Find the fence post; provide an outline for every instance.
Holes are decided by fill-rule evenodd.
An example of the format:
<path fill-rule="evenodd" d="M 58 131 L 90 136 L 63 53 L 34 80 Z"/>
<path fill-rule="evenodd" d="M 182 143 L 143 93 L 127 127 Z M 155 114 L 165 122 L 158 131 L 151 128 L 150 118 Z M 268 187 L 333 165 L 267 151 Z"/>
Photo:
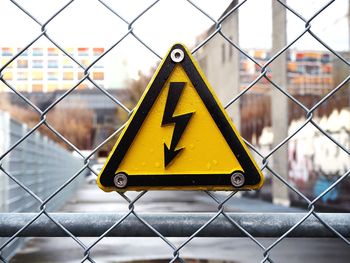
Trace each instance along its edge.
<path fill-rule="evenodd" d="M 271 109 L 273 138 L 273 147 L 274 147 L 288 136 L 288 98 L 275 88 L 272 88 L 271 93 Z M 286 9 L 281 4 L 276 1 L 272 1 L 272 54 L 275 54 L 279 51 L 287 44 L 286 27 Z M 287 91 L 287 61 L 286 52 L 282 52 L 272 64 L 271 66 L 273 77 L 273 81 L 283 89 Z M 273 169 L 281 176 L 287 180 L 288 175 L 288 158 L 287 145 L 283 145 L 273 156 Z M 277 178 L 273 177 L 272 194 L 273 202 L 276 203 L 288 206 L 290 204 L 287 187 Z"/>

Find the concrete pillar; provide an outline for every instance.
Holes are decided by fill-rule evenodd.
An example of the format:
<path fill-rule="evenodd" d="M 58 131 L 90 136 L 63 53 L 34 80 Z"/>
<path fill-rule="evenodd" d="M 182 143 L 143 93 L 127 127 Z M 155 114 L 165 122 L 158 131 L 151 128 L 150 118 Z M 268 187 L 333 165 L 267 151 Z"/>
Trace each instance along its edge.
<path fill-rule="evenodd" d="M 228 78 L 231 80 L 227 83 L 233 83 L 226 87 L 226 98 L 232 98 L 237 95 L 240 91 L 240 56 L 239 51 L 235 48 L 229 44 L 228 49 L 228 54 L 230 71 Z M 231 37 L 232 42 L 239 45 L 239 12 L 237 9 L 231 16 L 231 21 L 230 25 Z M 241 127 L 240 103 L 240 99 L 232 105 L 227 109 L 229 115 L 234 121 L 235 126 L 239 132 Z M 239 1 L 235 1 L 235 5 L 237 5 Z M 230 59 L 230 52 L 232 52 L 232 56 Z M 223 31 L 226 32 L 228 31 Z"/>
<path fill-rule="evenodd" d="M 273 148 L 284 139 L 288 136 L 288 98 L 275 88 L 272 88 L 271 93 L 271 104 L 272 128 L 274 137 L 273 144 Z M 287 44 L 286 25 L 286 11 L 284 7 L 276 1 L 272 1 L 272 54 L 275 54 Z M 284 51 L 271 65 L 273 81 L 283 89 L 287 91 L 287 56 Z M 287 180 L 288 175 L 288 158 L 287 145 L 285 145 L 273 154 L 273 170 Z M 290 202 L 288 195 L 288 188 L 282 183 L 277 178 L 273 177 L 272 192 L 273 202 L 279 204 L 288 206 Z"/>
<path fill-rule="evenodd" d="M 348 1 L 348 50 L 346 59 L 349 59 L 350 55 L 350 1 Z M 349 88 L 348 89 L 348 107 L 350 107 L 350 84 L 348 81 L 348 84 L 347 84 Z"/>
<path fill-rule="evenodd" d="M 348 17 L 348 50 L 350 53 L 350 1 L 348 1 L 348 15 L 347 13 Z"/>

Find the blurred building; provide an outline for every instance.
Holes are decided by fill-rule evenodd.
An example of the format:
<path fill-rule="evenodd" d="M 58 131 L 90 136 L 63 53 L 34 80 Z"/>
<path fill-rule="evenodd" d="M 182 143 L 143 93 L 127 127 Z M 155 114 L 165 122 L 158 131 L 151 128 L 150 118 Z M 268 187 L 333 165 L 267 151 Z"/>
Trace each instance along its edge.
<path fill-rule="evenodd" d="M 236 99 L 227 110 L 243 136 L 250 141 L 259 137 L 264 127 L 271 126 L 271 111 L 270 90 L 274 87 L 265 77 L 258 79 L 261 74 L 261 68 L 272 58 L 271 49 L 246 49 L 238 50 L 234 45 L 239 46 L 238 10 L 234 11 L 235 16 L 226 16 L 237 4 L 234 0 L 221 17 L 225 19 L 220 33 L 213 35 L 216 29 L 214 25 L 197 37 L 196 46 L 205 43 L 196 53 L 196 58 L 209 81 L 215 90 L 223 105 L 228 105 L 232 99 Z M 287 89 L 292 95 L 308 107 L 312 107 L 322 97 L 333 89 L 348 76 L 341 61 L 337 59 L 328 51 L 312 50 L 301 50 L 290 49 L 286 50 L 287 58 Z M 299 107 L 293 104 L 289 104 L 289 122 L 304 113 Z M 267 67 L 267 76 L 273 80 L 273 72 Z M 252 84 L 250 89 L 237 99 L 236 97 Z M 204 42 L 210 37 L 210 42 Z M 276 63 L 277 59 L 271 63 Z"/>
<path fill-rule="evenodd" d="M 203 43 L 206 39 L 210 38 L 210 41 L 206 42 L 195 54 L 195 56 L 205 74 L 223 105 L 227 105 L 233 97 L 239 93 L 239 72 L 236 70 L 232 70 L 239 68 L 239 51 L 233 47 L 228 46 L 227 40 L 219 34 L 217 34 L 211 38 L 211 36 L 217 29 L 214 25 L 197 38 L 197 45 Z M 234 0 L 230 4 L 219 18 L 220 21 L 225 21 L 222 25 L 221 31 L 224 33 L 225 37 L 235 43 L 239 42 L 238 26 L 239 20 L 239 9 L 232 13 L 233 8 L 238 4 L 238 0 Z M 240 109 L 239 104 L 235 103 L 225 110 L 234 121 L 236 128 L 240 131 Z"/>
<path fill-rule="evenodd" d="M 325 94 L 334 88 L 333 73 L 333 63 L 329 52 L 323 51 L 310 51 L 290 50 L 287 52 L 288 64 L 288 91 L 294 95 L 307 95 L 305 94 L 320 95 Z M 222 65 L 219 70 L 213 70 L 208 73 L 209 66 L 205 63 L 208 61 L 207 57 L 214 57 L 215 52 L 211 49 L 211 46 L 204 46 L 202 51 L 198 55 L 200 64 L 210 81 L 215 79 L 214 75 L 229 75 L 238 69 L 224 67 L 224 64 L 228 64 L 232 57 L 231 55 L 233 47 L 222 38 L 221 45 L 216 48 L 222 51 L 217 60 L 220 60 Z M 252 60 L 240 52 L 239 67 L 240 90 L 245 89 L 261 75 L 261 68 Z M 271 52 L 268 50 L 244 50 L 248 55 L 261 65 L 266 64 L 271 57 Z M 252 87 L 250 93 L 264 93 L 268 91 L 271 85 L 267 79 L 263 78 Z M 267 76 L 273 79 L 273 73 L 267 73 Z M 226 84 L 231 85 L 227 81 Z"/>
<path fill-rule="evenodd" d="M 224 38 L 218 38 L 216 46 L 206 44 L 197 55 L 199 63 L 204 72 L 213 86 L 218 89 L 225 87 L 227 97 L 220 100 L 225 103 L 236 96 L 242 91 L 256 81 L 261 74 L 261 69 L 254 61 L 263 66 L 271 59 L 271 50 L 259 49 L 244 50 L 247 56 L 240 52 L 239 59 L 239 70 L 231 65 L 230 61 L 234 59 L 231 54 L 233 48 Z M 287 50 L 287 80 L 289 93 L 309 107 L 313 105 L 322 97 L 333 89 L 342 81 L 347 77 L 347 72 L 342 72 L 337 68 L 344 68 L 340 61 L 331 56 L 330 52 L 324 51 L 313 51 Z M 238 100 L 240 108 L 241 133 L 250 140 L 254 134 L 259 136 L 263 128 L 271 125 L 270 93 L 269 92 L 273 86 L 266 78 L 261 78 Z M 290 105 L 290 112 L 289 121 L 299 117 L 301 113 L 297 107 Z M 239 84 L 232 82 L 229 76 L 239 72 Z M 273 80 L 273 75 L 268 66 L 267 71 L 267 76 Z M 207 63 L 216 59 L 216 67 L 212 67 Z M 239 85 L 239 90 L 235 87 Z M 212 50 L 216 48 L 216 52 Z"/>
<path fill-rule="evenodd" d="M 321 51 L 308 51 L 288 50 L 287 52 L 288 64 L 287 62 L 288 70 L 287 74 L 288 80 L 288 91 L 294 95 L 302 95 L 306 94 L 321 95 L 330 91 L 333 87 L 333 64 L 329 52 Z M 257 78 L 261 73 L 261 68 L 248 58 L 241 53 L 240 58 L 240 77 L 241 89 L 245 88 Z M 271 52 L 267 50 L 246 50 L 247 54 L 261 65 L 266 64 L 271 57 Z M 264 92 L 269 85 L 269 81 L 263 78 L 253 87 L 253 91 L 258 92 Z M 267 75 L 273 79 L 273 73 Z"/>
<path fill-rule="evenodd" d="M 3 70 L 3 78 L 18 91 L 25 92 L 51 92 L 57 90 L 67 90 L 73 87 L 84 75 L 84 70 L 56 47 L 30 47 Z M 89 48 L 87 47 L 65 48 L 65 50 L 74 58 L 85 67 L 89 65 L 104 52 L 104 48 L 98 47 Z M 90 76 L 100 87 L 106 87 L 106 74 L 104 64 L 97 62 L 90 71 Z M 0 51 L 0 65 L 3 66 L 19 52 L 21 51 L 21 48 L 2 47 Z M 78 86 L 78 89 L 84 89 L 94 85 L 85 81 Z M 0 90 L 10 90 L 1 83 Z"/>

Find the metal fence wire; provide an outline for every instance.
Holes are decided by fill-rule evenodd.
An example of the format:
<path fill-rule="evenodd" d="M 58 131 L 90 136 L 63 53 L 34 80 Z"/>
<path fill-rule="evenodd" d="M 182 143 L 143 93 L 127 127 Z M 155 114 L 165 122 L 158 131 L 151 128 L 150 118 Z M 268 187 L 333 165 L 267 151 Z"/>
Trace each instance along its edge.
<path fill-rule="evenodd" d="M 345 214 L 334 215 L 330 214 L 326 215 L 315 212 L 315 204 L 324 196 L 342 183 L 348 176 L 350 171 L 346 172 L 325 190 L 315 198 L 311 200 L 284 178 L 268 163 L 272 156 L 307 125 L 312 125 L 349 157 L 350 151 L 319 126 L 313 118 L 314 112 L 333 95 L 337 92 L 348 82 L 350 75 L 309 109 L 293 96 L 290 92 L 273 81 L 268 75 L 268 66 L 273 62 L 304 35 L 309 34 L 320 44 L 349 67 L 350 63 L 338 52 L 333 49 L 315 34 L 312 29 L 312 24 L 317 17 L 336 1 L 329 1 L 309 18 L 304 17 L 292 8 L 284 1 L 275 1 L 289 13 L 302 21 L 304 25 L 300 34 L 277 52 L 264 65 L 257 61 L 230 39 L 221 29 L 227 18 L 236 12 L 248 1 L 241 1 L 217 21 L 195 3 L 188 0 L 192 8 L 199 10 L 199 14 L 213 21 L 213 32 L 192 50 L 193 55 L 215 37 L 221 37 L 242 55 L 257 65 L 261 70 L 259 77 L 237 95 L 235 95 L 225 107 L 227 109 L 237 102 L 240 97 L 249 90 L 261 79 L 266 79 L 276 89 L 304 111 L 306 120 L 301 126 L 276 146 L 268 154 L 263 154 L 253 145 L 246 141 L 252 151 L 262 158 L 260 165 L 261 170 L 269 173 L 308 204 L 308 211 L 299 215 L 286 214 L 279 218 L 285 225 L 276 223 L 269 228 L 274 233 L 260 232 L 256 229 L 267 223 L 268 219 L 262 222 L 262 215 L 251 214 L 256 216 L 255 220 L 225 211 L 225 204 L 237 193 L 233 192 L 224 198 L 213 192 L 208 191 L 202 193 L 209 196 L 217 206 L 217 212 L 206 217 L 196 217 L 195 213 L 187 214 L 186 221 L 193 228 L 185 228 L 181 220 L 186 219 L 170 213 L 160 219 L 152 213 L 146 215 L 136 211 L 138 201 L 147 195 L 147 191 L 140 192 L 135 198 L 129 197 L 128 193 L 118 193 L 128 205 L 128 210 L 124 213 L 114 217 L 110 216 L 111 224 L 107 226 L 101 221 L 101 229 L 93 234 L 80 232 L 76 229 L 72 228 L 72 224 L 87 223 L 79 220 L 78 215 L 73 214 L 60 216 L 47 210 L 47 205 L 58 196 L 60 192 L 71 184 L 87 170 L 93 171 L 90 166 L 90 160 L 95 153 L 121 131 L 124 125 L 119 128 L 109 137 L 94 149 L 89 156 L 85 156 L 80 150 L 57 131 L 47 120 L 47 114 L 55 108 L 58 103 L 67 97 L 84 81 L 88 81 L 115 103 L 117 107 L 128 113 L 132 111 L 117 98 L 111 95 L 105 88 L 98 85 L 89 74 L 94 65 L 121 43 L 128 36 L 132 36 L 141 44 L 160 59 L 158 52 L 136 34 L 134 28 L 141 17 L 146 16 L 151 9 L 158 4 L 159 0 L 153 2 L 133 19 L 128 20 L 102 0 L 95 2 L 105 8 L 107 12 L 111 12 L 119 19 L 125 23 L 125 34 L 106 50 L 88 66 L 84 66 L 62 47 L 62 43 L 57 43 L 47 28 L 49 24 L 74 2 L 73 0 L 63 6 L 46 21 L 40 21 L 29 12 L 20 4 L 15 1 L 10 2 L 36 23 L 41 32 L 0 69 L 0 81 L 19 97 L 40 115 L 40 121 L 22 137 L 15 142 L 4 152 L 0 153 L 0 168 L 2 175 L 7 177 L 35 199 L 38 212 L 30 214 L 14 214 L 8 218 L 3 217 L 0 224 L 9 224 L 10 219 L 19 224 L 6 228 L 2 225 L 2 236 L 7 236 L 6 241 L 0 245 L 0 261 L 5 262 L 10 260 L 2 253 L 17 237 L 40 235 L 40 224 L 46 224 L 44 228 L 54 236 L 68 236 L 81 247 L 81 262 L 95 262 L 91 255 L 94 248 L 99 242 L 107 236 L 121 236 L 125 235 L 117 230 L 132 226 L 129 235 L 138 235 L 159 237 L 172 251 L 170 262 L 186 262 L 181 256 L 181 250 L 193 239 L 200 236 L 225 236 L 220 227 L 228 230 L 227 235 L 247 237 L 260 248 L 262 257 L 261 262 L 274 262 L 271 252 L 278 244 L 288 236 L 330 236 L 337 237 L 350 246 L 347 218 Z M 43 38 L 48 40 L 84 71 L 84 76 L 70 89 L 46 108 L 42 110 L 27 98 L 4 78 L 4 70 L 23 53 L 38 41 Z M 18 179 L 3 165 L 5 157 L 22 145 L 40 126 L 45 126 L 61 140 L 79 154 L 84 163 L 71 177 L 53 191 L 45 198 L 41 198 L 22 181 Z M 176 230 L 187 239 L 178 247 L 169 240 L 169 236 L 176 235 Z M 265 246 L 256 238 L 264 235 L 277 237 L 271 245 Z M 85 244 L 78 236 L 91 235 L 98 236 L 92 244 Z M 162 220 L 169 223 L 173 222 L 174 226 L 169 230 L 156 220 Z M 307 231 L 308 226 L 315 230 L 313 235 Z M 94 214 L 88 215 L 92 221 L 97 220 Z M 217 227 L 217 233 L 212 229 L 213 224 Z M 326 229 L 329 233 L 323 232 L 322 228 Z M 188 230 L 179 231 L 181 227 Z M 248 224 L 255 221 L 253 225 Z"/>

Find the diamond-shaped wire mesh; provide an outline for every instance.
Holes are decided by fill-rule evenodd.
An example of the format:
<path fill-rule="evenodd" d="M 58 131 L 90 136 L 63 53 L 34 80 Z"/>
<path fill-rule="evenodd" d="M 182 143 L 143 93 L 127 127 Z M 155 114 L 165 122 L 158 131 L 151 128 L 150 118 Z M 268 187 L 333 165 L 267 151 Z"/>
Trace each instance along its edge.
<path fill-rule="evenodd" d="M 154 1 L 132 19 L 126 19 L 106 2 L 100 0 L 95 2 L 125 24 L 124 34 L 118 39 L 88 66 L 82 64 L 63 48 L 63 44 L 55 41 L 55 37 L 51 35 L 48 27 L 64 10 L 69 9 L 74 0 L 66 3 L 45 21 L 40 21 L 16 1 L 11 1 L 14 6 L 22 11 L 24 16 L 28 17 L 36 23 L 40 31 L 29 43 L 6 63 L 0 70 L 0 81 L 4 84 L 38 114 L 40 120 L 33 128 L 26 130 L 17 140 L 10 143 L 8 149 L 0 153 L 0 170 L 10 181 L 17 185 L 22 193 L 33 199 L 33 207 L 38 209 L 34 217 L 29 221 L 17 232 L 0 246 L 0 261 L 8 262 L 7 258 L 1 253 L 10 247 L 20 234 L 41 217 L 46 217 L 54 223 L 81 247 L 81 262 L 95 262 L 91 253 L 96 245 L 107 236 L 113 230 L 118 228 L 128 218 L 133 216 L 153 233 L 154 237 L 158 237 L 172 252 L 170 262 L 186 262 L 181 256 L 181 250 L 219 217 L 223 217 L 261 250 L 261 262 L 274 262 L 271 253 L 277 245 L 301 225 L 310 217 L 314 216 L 327 228 L 348 245 L 350 245 L 350 241 L 336 230 L 315 212 L 315 204 L 331 191 L 342 183 L 348 176 L 350 171 L 345 172 L 332 184 L 315 198 L 311 200 L 276 171 L 269 162 L 274 154 L 307 126 L 311 125 L 349 157 L 350 152 L 345 145 L 341 144 L 319 125 L 313 117 L 316 110 L 347 84 L 350 75 L 321 99 L 311 107 L 307 107 L 295 96 L 275 82 L 269 74 L 269 66 L 272 64 L 294 44 L 299 41 L 305 34 L 309 35 L 348 67 L 349 63 L 341 54 L 333 49 L 312 31 L 312 26 L 316 19 L 333 4 L 334 0 L 329 2 L 307 19 L 283 1 L 277 1 L 280 6 L 284 8 L 288 14 L 294 16 L 304 24 L 298 35 L 276 53 L 264 64 L 252 57 L 223 31 L 222 27 L 227 18 L 239 11 L 247 1 L 241 1 L 217 20 L 213 18 L 193 1 L 187 0 L 189 7 L 198 11 L 198 15 L 203 16 L 211 21 L 213 30 L 205 39 L 192 49 L 193 55 L 216 37 L 221 38 L 239 52 L 243 56 L 260 68 L 260 75 L 238 94 L 231 98 L 225 106 L 226 109 L 231 108 L 243 96 L 253 88 L 260 80 L 265 79 L 273 89 L 277 90 L 303 111 L 305 119 L 296 130 L 264 155 L 257 147 L 246 141 L 252 151 L 262 158 L 261 170 L 269 173 L 308 204 L 308 210 L 300 220 L 268 246 L 264 245 L 237 222 L 225 211 L 225 204 L 237 193 L 233 192 L 223 199 L 214 192 L 202 192 L 209 196 L 217 207 L 217 211 L 210 219 L 179 245 L 177 245 L 151 225 L 140 213 L 136 211 L 138 201 L 146 195 L 148 191 L 143 191 L 135 197 L 130 197 L 126 194 L 118 193 L 128 205 L 128 209 L 121 218 L 92 243 L 86 244 L 71 232 L 57 220 L 49 208 L 60 193 L 70 187 L 83 176 L 85 170 L 93 171 L 90 164 L 90 160 L 95 153 L 120 133 L 124 125 L 119 128 L 99 145 L 87 156 L 55 129 L 47 119 L 47 114 L 55 108 L 59 102 L 69 96 L 83 81 L 87 81 L 100 91 L 118 107 L 129 114 L 133 111 L 93 80 L 90 73 L 95 64 L 108 54 L 128 37 L 132 37 L 160 60 L 161 57 L 157 51 L 152 48 L 152 44 L 145 41 L 134 31 L 138 20 L 147 15 L 160 1 Z M 4 78 L 4 72 L 9 65 L 41 39 L 45 39 L 62 52 L 75 64 L 80 67 L 84 74 L 80 80 L 45 109 L 41 109 L 27 98 Z M 59 181 L 51 191 L 42 195 L 38 194 L 29 187 L 24 180 L 11 173 L 7 167 L 3 165 L 5 159 L 19 149 L 25 147 L 27 142 L 37 135 L 37 130 L 43 126 L 47 128 L 69 147 L 73 149 L 80 156 L 81 164 L 63 181 Z M 37 166 L 45 166 L 38 161 Z M 44 177 L 45 171 L 40 174 Z"/>

